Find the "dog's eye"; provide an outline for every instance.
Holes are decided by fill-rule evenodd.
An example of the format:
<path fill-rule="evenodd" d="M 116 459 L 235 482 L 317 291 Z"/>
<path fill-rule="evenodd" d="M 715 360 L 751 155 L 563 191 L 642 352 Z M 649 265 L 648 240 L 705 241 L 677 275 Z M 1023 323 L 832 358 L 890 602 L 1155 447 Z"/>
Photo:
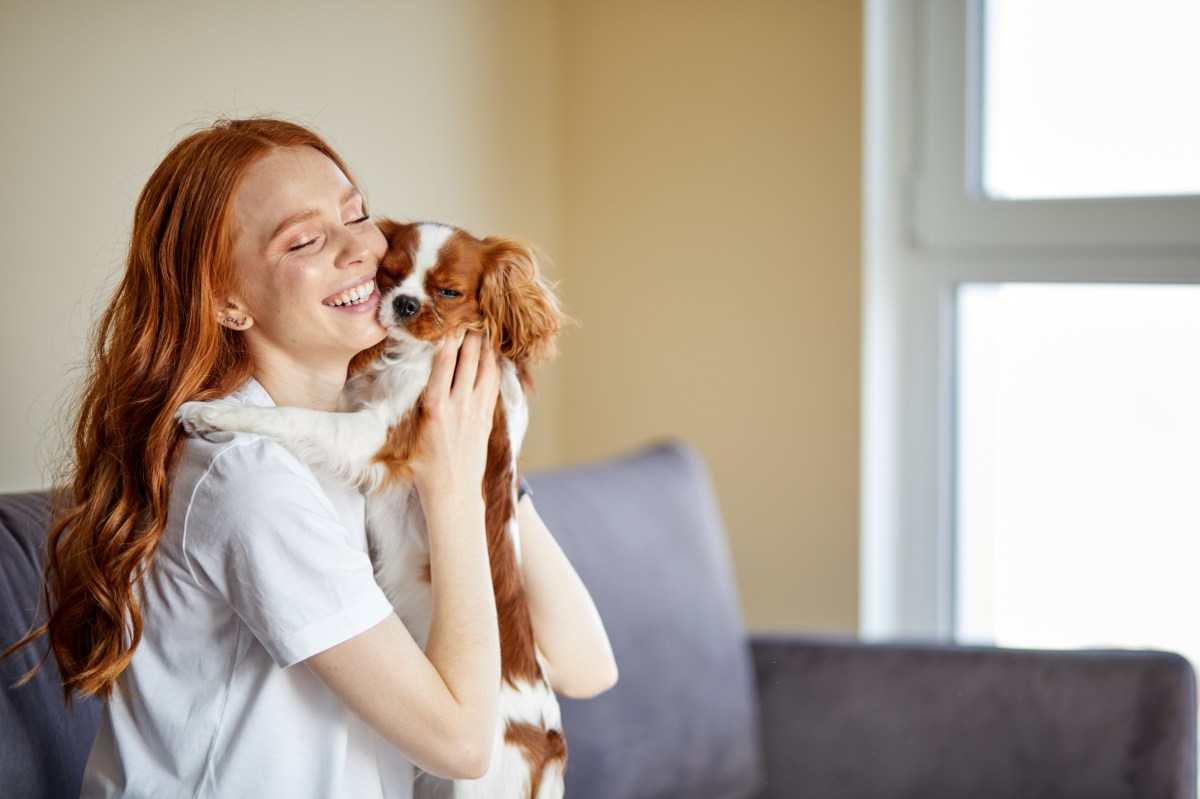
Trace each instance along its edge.
<path fill-rule="evenodd" d="M 457 298 L 462 296 L 459 292 L 449 289 L 439 289 L 437 293 L 443 297 L 452 298 Z"/>

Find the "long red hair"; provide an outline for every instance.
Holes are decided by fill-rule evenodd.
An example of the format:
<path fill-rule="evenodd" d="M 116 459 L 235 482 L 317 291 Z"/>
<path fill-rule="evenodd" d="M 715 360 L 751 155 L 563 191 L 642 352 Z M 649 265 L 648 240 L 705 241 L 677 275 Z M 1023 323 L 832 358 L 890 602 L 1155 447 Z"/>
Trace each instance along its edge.
<path fill-rule="evenodd" d="M 60 670 L 65 701 L 69 704 L 73 694 L 109 696 L 141 638 L 140 581 L 152 562 L 166 522 L 172 474 L 184 440 L 173 413 L 185 401 L 226 396 L 251 376 L 251 360 L 239 334 L 218 324 L 221 302 L 238 287 L 233 265 L 232 199 L 246 168 L 276 147 L 311 146 L 326 155 L 349 176 L 344 163 L 324 140 L 303 126 L 273 118 L 219 121 L 181 140 L 154 171 L 137 200 L 125 273 L 98 325 L 74 430 L 71 463 L 64 484 L 56 489 L 43 584 L 48 619 L 8 651 L 30 644 L 45 633 Z"/>

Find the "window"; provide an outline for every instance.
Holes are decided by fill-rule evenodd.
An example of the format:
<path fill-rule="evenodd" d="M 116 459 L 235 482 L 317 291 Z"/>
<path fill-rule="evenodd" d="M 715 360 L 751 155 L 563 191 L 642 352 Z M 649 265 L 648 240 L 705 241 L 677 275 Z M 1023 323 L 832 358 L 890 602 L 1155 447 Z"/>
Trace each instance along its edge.
<path fill-rule="evenodd" d="M 985 153 L 1008 146 L 997 131 L 1001 115 L 1019 114 L 999 96 L 985 97 L 989 68 L 984 52 L 1002 60 L 1000 40 L 1022 30 L 1013 20 L 1032 13 L 1063 16 L 1064 0 L 1009 0 L 1008 31 L 988 28 L 1000 0 L 868 0 L 866 42 L 862 536 L 862 633 L 868 637 L 1005 638 L 1003 617 L 965 594 L 971 580 L 1008 580 L 1005 563 L 995 559 L 982 572 L 970 562 L 972 543 L 960 536 L 969 518 L 988 502 L 1007 502 L 1007 482 L 982 499 L 961 479 L 980 443 L 967 426 L 981 411 L 967 407 L 978 394 L 1010 423 L 994 389 L 968 382 L 985 361 L 957 357 L 980 336 L 999 336 L 1022 302 L 1049 303 L 1038 324 L 1055 324 L 1058 332 L 1044 332 L 1046 355 L 1086 324 L 1094 303 L 1113 302 L 1132 318 L 1134 305 L 1149 303 L 1151 317 L 1166 316 L 1162 308 L 1194 298 L 1200 272 L 1200 200 L 1185 193 L 1195 191 L 1195 134 L 1188 152 L 1169 157 L 1179 170 L 1159 169 L 1153 182 L 1102 187 L 1061 184 L 1033 189 L 985 162 Z M 1070 4 L 1076 38 L 1107 15 L 1126 14 L 1126 39 L 1108 49 L 1123 62 L 1158 64 L 1158 78 L 1140 78 L 1134 93 L 1116 92 L 1108 67 L 1079 67 L 1066 87 L 1097 80 L 1121 113 L 1142 128 L 1163 128 L 1163 113 L 1195 114 L 1190 95 L 1151 101 L 1148 89 L 1174 86 L 1199 74 L 1193 65 L 1182 77 L 1163 54 L 1135 55 L 1135 44 L 1172 49 L 1144 30 L 1171 28 L 1173 39 L 1194 37 L 1195 19 L 1165 25 L 1158 16 L 1187 3 L 1077 0 Z M 1161 340 L 1145 325 L 1124 338 L 1127 354 L 1112 339 L 1096 350 L 1060 357 L 1124 359 L 1135 364 L 1169 340 L 1181 369 L 1151 375 L 1144 363 L 1136 374 L 1149 398 L 1181 391 L 1183 352 L 1200 362 L 1200 337 L 1181 329 Z M 1168 563 L 1193 557 L 1159 519 L 1144 518 L 1128 539 L 1109 546 L 1136 548 L 1164 566 L 1154 591 L 1176 592 Z M 1077 619 L 1036 640 L 1066 646 L 1097 638 L 1093 643 L 1171 646 L 1127 635 L 1115 626 L 1088 632 Z M 1139 158 L 1138 147 L 1111 147 L 1084 160 L 1108 178 L 1155 171 L 1115 165 L 1124 153 Z M 1083 503 L 1079 521 L 1102 514 L 1101 496 L 1088 501 L 1066 480 L 1046 488 L 1053 501 Z M 1182 465 L 1148 486 L 1183 507 L 1186 495 L 1178 489 Z M 1028 465 L 1035 457 L 1006 439 L 999 455 Z M 1020 342 L 1006 332 L 995 357 L 1003 361 Z M 1165 174 L 1190 177 L 1170 188 L 1163 182 Z M 996 520 L 1014 512 L 1005 506 L 990 511 Z M 1189 435 L 1179 421 L 1170 425 L 1183 440 Z M 1095 199 L 1096 194 L 1157 195 Z M 1058 111 L 1085 123 L 1082 112 Z M 1128 577 L 1140 568 L 1127 558 Z M 1136 629 L 1149 636 L 1153 625 L 1142 624 Z M 1018 42 L 1018 53 L 1038 49 Z M 1168 381 L 1151 390 L 1150 378 Z M 1032 136 L 1038 150 L 1048 139 Z"/>

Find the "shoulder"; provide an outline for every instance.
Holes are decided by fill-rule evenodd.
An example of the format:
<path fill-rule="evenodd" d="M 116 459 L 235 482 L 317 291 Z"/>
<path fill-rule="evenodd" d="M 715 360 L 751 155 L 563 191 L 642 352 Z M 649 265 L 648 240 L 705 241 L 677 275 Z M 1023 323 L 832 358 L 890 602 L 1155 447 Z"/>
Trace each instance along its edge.
<path fill-rule="evenodd" d="M 173 549 L 195 581 L 216 586 L 229 595 L 237 582 L 274 564 L 283 564 L 302 556 L 317 560 L 330 560 L 337 551 L 353 547 L 353 537 L 334 503 L 311 471 L 278 443 L 258 435 L 221 433 L 213 436 L 188 440 L 173 490 L 174 523 L 168 523 Z"/>
<path fill-rule="evenodd" d="M 274 498 L 293 496 L 297 493 L 324 496 L 321 486 L 311 470 L 283 446 L 271 439 L 258 434 L 239 432 L 214 432 L 188 435 L 176 474 L 175 495 L 184 494 L 189 505 L 202 498 L 218 496 L 224 505 L 246 505 L 260 507 Z M 251 378 L 240 388 L 227 397 L 227 401 L 259 407 L 274 407 L 274 403 L 263 387 Z"/>
<path fill-rule="evenodd" d="M 244 433 L 214 433 L 204 437 L 189 437 L 185 444 L 177 476 L 178 486 L 189 494 L 189 505 L 206 498 L 219 498 L 223 504 L 259 507 L 275 498 L 297 498 L 301 495 L 325 496 L 321 486 L 311 470 L 280 444 L 261 435 Z"/>
<path fill-rule="evenodd" d="M 187 435 L 173 478 L 169 528 L 174 528 L 185 562 L 204 548 L 221 552 L 263 544 L 272 539 L 272 531 L 293 530 L 297 528 L 335 529 L 341 526 L 337 508 L 311 469 L 278 442 L 257 433 L 223 431 Z M 226 398 L 229 402 L 266 408 L 275 407 L 271 398 L 258 382 L 252 379 Z"/>

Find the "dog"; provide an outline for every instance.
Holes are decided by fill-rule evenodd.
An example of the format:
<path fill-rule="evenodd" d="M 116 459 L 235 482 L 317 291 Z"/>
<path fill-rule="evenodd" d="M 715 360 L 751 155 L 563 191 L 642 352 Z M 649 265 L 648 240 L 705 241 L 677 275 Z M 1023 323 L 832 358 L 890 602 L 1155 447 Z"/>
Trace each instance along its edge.
<path fill-rule="evenodd" d="M 521 576 L 516 506 L 518 495 L 517 459 L 528 421 L 527 391 L 532 391 L 531 365 L 554 358 L 557 335 L 568 320 L 539 270 L 540 253 L 517 239 L 494 237 L 479 239 L 458 228 L 440 223 L 402 223 L 384 220 L 378 224 L 389 244 L 375 279 L 380 296 L 379 319 L 388 339 L 355 359 L 336 414 L 297 408 L 250 407 L 222 400 L 184 403 L 176 416 L 188 432 L 237 431 L 258 433 L 276 440 L 317 471 L 357 487 L 366 494 L 368 542 L 378 582 L 420 647 L 426 644 L 432 612 L 428 532 L 409 466 L 419 446 L 423 414 L 421 401 L 436 350 L 445 336 L 463 329 L 483 330 L 501 355 L 500 392 L 489 440 L 484 484 L 485 522 L 500 630 L 501 684 L 498 721 L 489 772 L 479 780 L 440 780 L 423 773 L 417 778 L 416 795 L 472 799 L 520 797 L 555 799 L 562 796 L 567 751 L 557 701 L 548 681 L 535 643 Z"/>

